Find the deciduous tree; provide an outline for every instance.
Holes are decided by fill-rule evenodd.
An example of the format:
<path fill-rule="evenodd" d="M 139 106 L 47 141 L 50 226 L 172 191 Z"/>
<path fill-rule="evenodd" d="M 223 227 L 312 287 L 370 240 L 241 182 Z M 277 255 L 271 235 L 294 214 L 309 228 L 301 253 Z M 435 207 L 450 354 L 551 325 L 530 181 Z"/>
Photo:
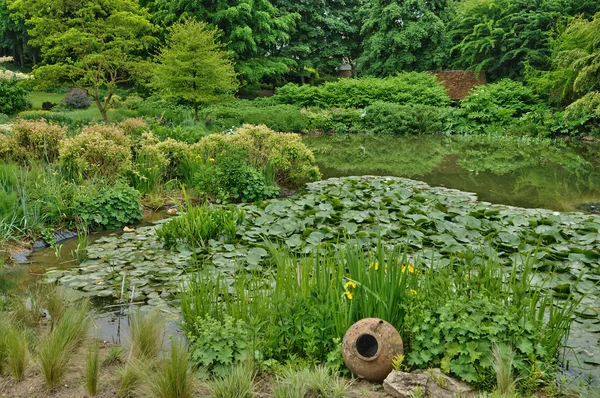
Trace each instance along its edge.
<path fill-rule="evenodd" d="M 129 72 L 139 60 L 141 55 L 157 40 L 151 35 L 157 30 L 148 20 L 149 14 L 138 6 L 137 0 L 90 0 L 86 1 L 70 0 L 14 0 L 8 7 L 25 16 L 26 23 L 30 28 L 28 32 L 31 37 L 30 44 L 40 49 L 43 63 L 34 69 L 34 74 L 41 87 L 54 85 L 64 82 L 70 82 L 74 85 L 86 89 L 97 105 L 104 120 L 107 121 L 107 111 L 116 86 L 130 79 Z"/>

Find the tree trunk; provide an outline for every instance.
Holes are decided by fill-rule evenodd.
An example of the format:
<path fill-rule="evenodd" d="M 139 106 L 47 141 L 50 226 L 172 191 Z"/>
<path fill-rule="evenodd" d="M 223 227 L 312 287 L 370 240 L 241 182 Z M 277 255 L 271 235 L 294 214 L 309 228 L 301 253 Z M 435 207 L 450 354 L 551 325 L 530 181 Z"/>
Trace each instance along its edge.
<path fill-rule="evenodd" d="M 199 121 L 198 108 L 198 104 L 196 101 L 194 104 L 194 122 L 198 122 Z"/>

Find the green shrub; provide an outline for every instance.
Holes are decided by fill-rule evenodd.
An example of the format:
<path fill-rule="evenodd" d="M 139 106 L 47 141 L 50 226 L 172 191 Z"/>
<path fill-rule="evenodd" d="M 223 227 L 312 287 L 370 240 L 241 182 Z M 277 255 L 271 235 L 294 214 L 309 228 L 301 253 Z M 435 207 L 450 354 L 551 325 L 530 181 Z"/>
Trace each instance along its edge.
<path fill-rule="evenodd" d="M 600 134 L 600 91 L 595 91 L 587 94 L 571 104 L 566 109 L 564 115 L 565 121 L 569 127 L 571 129 L 578 133 L 585 134 Z"/>
<path fill-rule="evenodd" d="M 312 111 L 306 111 L 306 114 L 309 119 L 309 125 L 311 130 L 315 130 L 323 132 L 333 132 L 342 134 L 345 133 L 362 132 L 363 130 L 362 124 L 364 111 L 360 109 L 331 108 L 331 109 Z"/>
<path fill-rule="evenodd" d="M 10 119 L 11 118 L 7 115 L 3 113 L 0 113 L 0 124 L 4 124 L 8 122 Z"/>
<path fill-rule="evenodd" d="M 142 218 L 142 206 L 140 202 L 140 193 L 135 189 L 118 181 L 116 184 L 106 184 L 99 187 L 91 186 L 88 192 L 79 192 L 76 198 L 76 213 L 84 225 L 95 228 L 113 229 L 137 222 Z"/>
<path fill-rule="evenodd" d="M 365 108 L 364 113 L 363 123 L 365 130 L 373 133 L 394 134 L 437 134 L 444 131 L 450 112 L 447 108 L 443 108 L 425 105 L 400 105 L 392 103 L 387 103 L 379 102 Z"/>
<path fill-rule="evenodd" d="M 66 129 L 55 123 L 49 122 L 43 119 L 33 121 L 27 120 L 18 120 L 13 126 L 12 136 L 15 141 L 16 145 L 20 147 L 28 157 L 38 160 L 45 160 L 51 163 L 58 158 L 59 152 L 59 145 L 66 137 Z"/>
<path fill-rule="evenodd" d="M 142 136 L 142 134 L 150 132 L 150 128 L 143 118 L 139 117 L 137 118 L 129 118 L 122 121 L 118 124 L 118 128 L 120 128 L 127 136 L 131 137 L 135 140 L 139 140 Z"/>
<path fill-rule="evenodd" d="M 314 157 L 311 151 L 303 144 L 301 139 L 298 135 L 287 133 L 277 133 L 264 126 L 243 125 L 232 134 L 213 134 L 203 138 L 200 142 L 192 146 L 192 152 L 200 154 L 203 159 L 213 158 L 216 162 L 230 150 L 245 152 L 247 156 L 247 164 L 261 170 L 269 166 L 273 169 L 278 184 L 296 186 L 309 181 L 320 179 L 320 173 L 314 163 Z"/>
<path fill-rule="evenodd" d="M 167 172 L 169 161 L 155 143 L 143 140 L 141 146 L 136 150 L 135 157 L 130 175 L 130 179 L 133 187 L 143 193 L 149 193 L 154 191 Z"/>
<path fill-rule="evenodd" d="M 243 320 L 235 320 L 232 316 L 225 315 L 221 321 L 215 319 L 209 316 L 198 318 L 192 324 L 188 325 L 188 341 L 191 361 L 198 366 L 203 367 L 212 372 L 219 374 L 225 373 L 229 367 L 252 357 L 251 334 L 248 326 Z"/>
<path fill-rule="evenodd" d="M 24 110 L 31 108 L 31 103 L 27 100 L 28 91 L 20 86 L 17 80 L 8 80 L 0 79 L 0 113 L 12 115 Z"/>
<path fill-rule="evenodd" d="M 74 88 L 70 90 L 64 98 L 63 101 L 66 107 L 70 109 L 85 109 L 89 108 L 92 103 L 92 99 L 87 93 L 87 92 L 80 88 Z"/>
<path fill-rule="evenodd" d="M 394 77 L 384 78 L 367 77 L 356 79 L 340 79 L 334 82 L 328 82 L 321 86 L 300 86 L 290 83 L 277 90 L 274 100 L 280 103 L 302 106 L 316 106 L 326 108 L 338 107 L 351 108 L 362 108 L 380 101 L 401 104 L 419 104 L 437 106 L 449 105 L 450 101 L 445 89 L 435 78 L 431 73 L 403 72 Z"/>
<path fill-rule="evenodd" d="M 192 177 L 191 185 L 202 194 L 209 198 L 224 202 L 233 201 L 252 202 L 276 197 L 279 192 L 274 176 L 267 180 L 271 168 L 267 167 L 261 172 L 254 167 L 246 164 L 248 156 L 236 148 L 230 148 L 216 159 L 210 158 L 208 163 L 199 165 Z"/>
<path fill-rule="evenodd" d="M 15 140 L 10 136 L 0 133 L 0 159 L 7 160 L 12 158 L 17 147 Z"/>
<path fill-rule="evenodd" d="M 99 125 L 93 124 L 83 128 L 81 133 L 62 142 L 59 149 L 61 166 L 63 167 L 68 178 L 75 180 L 90 179 L 96 177 L 102 177 L 113 181 L 131 168 L 132 153 L 130 148 L 131 144 L 130 140 L 121 129 L 110 125 Z"/>
<path fill-rule="evenodd" d="M 473 89 L 470 94 L 461 101 L 460 106 L 462 110 L 462 115 L 467 121 L 472 131 L 482 131 L 488 126 L 493 125 L 506 126 L 513 122 L 513 118 L 518 118 L 529 112 L 535 111 L 540 105 L 540 100 L 534 93 L 530 87 L 525 86 L 521 83 L 508 79 L 504 79 L 497 82 L 486 85 L 480 85 Z"/>

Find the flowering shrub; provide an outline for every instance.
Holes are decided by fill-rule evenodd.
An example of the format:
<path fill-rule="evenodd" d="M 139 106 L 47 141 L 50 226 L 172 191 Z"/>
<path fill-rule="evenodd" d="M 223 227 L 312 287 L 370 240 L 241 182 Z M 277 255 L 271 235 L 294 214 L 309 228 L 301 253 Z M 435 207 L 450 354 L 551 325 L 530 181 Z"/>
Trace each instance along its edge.
<path fill-rule="evenodd" d="M 20 147 L 28 157 L 40 160 L 45 160 L 49 162 L 56 160 L 59 154 L 59 143 L 66 138 L 66 128 L 62 127 L 55 123 L 49 122 L 43 119 L 38 120 L 18 120 L 13 126 L 12 136 L 15 142 L 16 146 Z"/>
<path fill-rule="evenodd" d="M 140 117 L 136 118 L 129 118 L 124 120 L 118 124 L 118 127 L 123 130 L 126 135 L 136 138 L 140 138 L 143 132 L 149 132 L 149 127 L 147 123 Z"/>
<path fill-rule="evenodd" d="M 104 177 L 111 180 L 118 178 L 123 173 L 131 169 L 132 157 L 129 138 L 117 127 L 109 125 L 91 125 L 83 128 L 81 133 L 62 142 L 59 149 L 60 155 L 60 162 L 69 178 L 79 180 L 83 178 Z"/>
<path fill-rule="evenodd" d="M 215 134 L 205 137 L 196 144 L 192 145 L 192 152 L 199 154 L 205 159 L 212 158 L 217 159 L 227 151 L 232 150 L 239 150 L 246 154 L 248 164 L 258 169 L 263 169 L 269 166 L 273 168 L 277 179 L 277 183 L 296 186 L 308 181 L 313 181 L 320 178 L 318 167 L 314 165 L 315 160 L 312 153 L 301 140 L 299 136 L 295 134 L 275 132 L 263 125 L 257 126 L 245 125 L 235 130 L 231 135 Z"/>

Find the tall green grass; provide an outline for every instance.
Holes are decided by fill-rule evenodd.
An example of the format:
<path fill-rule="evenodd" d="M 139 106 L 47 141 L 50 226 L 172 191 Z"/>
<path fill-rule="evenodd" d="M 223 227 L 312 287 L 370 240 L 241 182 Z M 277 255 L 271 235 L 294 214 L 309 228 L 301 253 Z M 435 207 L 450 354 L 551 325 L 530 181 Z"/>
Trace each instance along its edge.
<path fill-rule="evenodd" d="M 10 373 L 17 381 L 21 381 L 24 377 L 25 371 L 27 367 L 29 358 L 28 342 L 26 337 L 22 332 L 14 326 L 10 326 L 5 330 L 4 345 L 6 352 L 6 366 Z"/>
<path fill-rule="evenodd" d="M 208 383 L 208 388 L 212 398 L 252 398 L 256 396 L 254 383 L 255 375 L 255 370 L 251 364 L 245 362 L 233 366 L 227 374 L 217 377 L 209 382 Z"/>
<path fill-rule="evenodd" d="M 41 338 L 38 347 L 38 360 L 41 371 L 46 384 L 50 389 L 54 388 L 61 383 L 65 374 L 70 360 L 75 350 L 79 348 L 85 339 L 89 324 L 89 305 L 87 301 L 82 301 L 77 304 L 74 304 L 67 308 L 62 317 L 51 332 Z"/>
<path fill-rule="evenodd" d="M 237 226 L 243 222 L 244 218 L 244 214 L 243 210 L 236 207 L 224 207 L 212 205 L 206 203 L 201 206 L 192 206 L 187 194 L 183 191 L 186 203 L 184 211 L 182 215 L 172 219 L 156 230 L 156 234 L 166 245 L 171 247 L 176 245 L 181 242 L 187 243 L 191 247 L 207 247 L 209 239 L 215 239 L 221 235 L 226 236 L 229 241 L 235 240 L 237 232 Z"/>
<path fill-rule="evenodd" d="M 339 378 L 332 369 L 322 365 L 311 368 L 294 369 L 293 367 L 286 367 L 277 377 L 273 387 L 273 394 L 274 398 L 295 398 L 316 397 L 343 398 L 351 383 Z"/>
<path fill-rule="evenodd" d="M 188 354 L 187 349 L 184 343 L 173 341 L 170 350 L 169 356 L 165 359 L 158 362 L 154 371 L 147 372 L 143 378 L 143 383 L 146 387 L 146 395 L 158 398 L 191 398 L 194 394 L 194 378 L 188 358 Z"/>
<path fill-rule="evenodd" d="M 99 365 L 99 346 L 98 342 L 93 342 L 88 348 L 86 354 L 86 364 L 84 373 L 85 385 L 85 389 L 86 393 L 90 396 L 95 396 L 97 392 L 98 386 L 98 379 L 100 366 Z"/>
<path fill-rule="evenodd" d="M 163 343 L 165 332 L 165 323 L 164 318 L 159 311 L 155 310 L 148 313 L 134 312 L 129 316 L 130 328 L 130 359 L 134 358 L 141 361 L 148 360 L 155 360 L 160 354 L 163 349 Z"/>

